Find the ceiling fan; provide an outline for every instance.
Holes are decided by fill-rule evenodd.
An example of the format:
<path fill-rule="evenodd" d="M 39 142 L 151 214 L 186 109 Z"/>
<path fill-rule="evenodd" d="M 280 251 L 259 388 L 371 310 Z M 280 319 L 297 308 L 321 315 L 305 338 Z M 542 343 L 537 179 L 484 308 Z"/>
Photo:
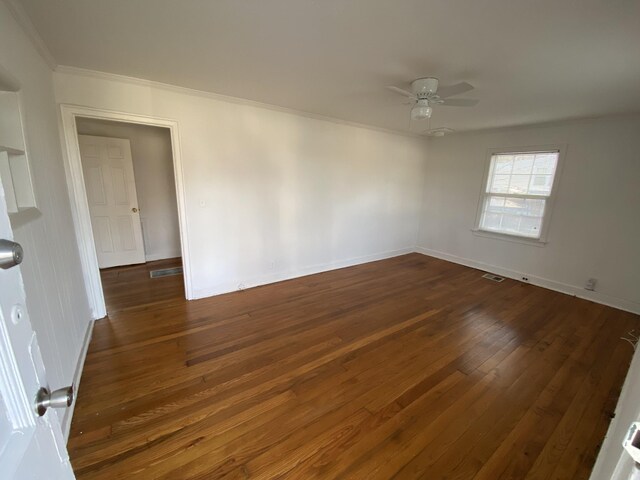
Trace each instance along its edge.
<path fill-rule="evenodd" d="M 411 91 L 406 90 L 393 86 L 386 87 L 390 90 L 412 99 L 410 103 L 414 105 L 411 111 L 411 119 L 416 120 L 422 120 L 430 118 L 432 114 L 432 106 L 437 105 L 447 106 L 466 107 L 475 106 L 479 101 L 475 99 L 450 99 L 450 97 L 464 93 L 473 90 L 473 86 L 465 82 L 462 82 L 454 85 L 438 88 L 439 82 L 437 78 L 429 77 L 414 80 L 411 84 Z"/>

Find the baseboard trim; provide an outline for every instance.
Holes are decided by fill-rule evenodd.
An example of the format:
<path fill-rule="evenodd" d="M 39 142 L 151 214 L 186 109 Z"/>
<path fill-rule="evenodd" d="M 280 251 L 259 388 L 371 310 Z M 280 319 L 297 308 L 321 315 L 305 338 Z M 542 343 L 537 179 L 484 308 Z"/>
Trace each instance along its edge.
<path fill-rule="evenodd" d="M 88 325 L 86 330 L 84 339 L 74 374 L 73 382 L 74 390 L 74 401 L 70 407 L 66 409 L 61 424 L 63 434 L 65 441 L 68 441 L 72 418 L 76 403 L 83 369 L 92 335 L 95 320 L 91 320 Z"/>
<path fill-rule="evenodd" d="M 387 251 L 375 254 L 320 264 L 312 265 L 303 267 L 294 271 L 282 272 L 254 277 L 249 279 L 238 279 L 231 282 L 227 282 L 210 287 L 194 290 L 194 295 L 193 299 L 198 299 L 251 288 L 273 283 L 338 269 L 412 253 L 416 250 L 412 247 L 408 247 L 402 249 Z M 241 283 L 244 288 L 238 288 Z"/>
<path fill-rule="evenodd" d="M 597 292 L 591 292 L 580 287 L 517 271 L 453 255 L 443 252 L 422 247 L 416 247 L 415 252 L 466 266 L 506 277 L 520 281 L 524 275 L 529 279 L 528 283 L 556 291 L 588 300 L 622 310 L 637 314 L 640 314 L 640 304 L 636 302 Z"/>
<path fill-rule="evenodd" d="M 181 252 L 179 251 L 176 251 L 172 252 L 164 252 L 152 254 L 145 254 L 145 258 L 146 262 L 154 261 L 172 258 L 176 258 L 181 256 Z"/>

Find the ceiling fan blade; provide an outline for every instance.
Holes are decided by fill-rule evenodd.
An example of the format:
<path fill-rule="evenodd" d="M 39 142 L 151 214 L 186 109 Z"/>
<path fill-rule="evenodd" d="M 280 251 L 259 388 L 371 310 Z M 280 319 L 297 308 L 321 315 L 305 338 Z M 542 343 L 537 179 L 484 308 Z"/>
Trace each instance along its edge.
<path fill-rule="evenodd" d="M 467 82 L 462 82 L 457 84 L 449 86 L 440 87 L 436 92 L 439 97 L 443 99 L 452 96 L 467 92 L 472 90 L 475 88 Z"/>
<path fill-rule="evenodd" d="M 476 106 L 480 101 L 476 99 L 447 99 L 440 105 L 443 106 L 466 107 Z"/>
<path fill-rule="evenodd" d="M 406 96 L 410 98 L 416 98 L 416 96 L 412 93 L 406 90 L 393 86 L 387 86 L 386 88 L 392 91 L 401 95 Z"/>

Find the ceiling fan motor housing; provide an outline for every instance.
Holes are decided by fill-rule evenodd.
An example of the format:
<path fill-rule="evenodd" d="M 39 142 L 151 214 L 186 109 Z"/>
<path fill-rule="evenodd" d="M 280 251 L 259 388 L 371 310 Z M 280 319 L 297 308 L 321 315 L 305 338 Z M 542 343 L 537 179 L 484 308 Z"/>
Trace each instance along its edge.
<path fill-rule="evenodd" d="M 413 81 L 411 85 L 413 93 L 419 98 L 422 97 L 427 97 L 436 93 L 438 86 L 438 78 L 430 77 L 418 79 Z"/>

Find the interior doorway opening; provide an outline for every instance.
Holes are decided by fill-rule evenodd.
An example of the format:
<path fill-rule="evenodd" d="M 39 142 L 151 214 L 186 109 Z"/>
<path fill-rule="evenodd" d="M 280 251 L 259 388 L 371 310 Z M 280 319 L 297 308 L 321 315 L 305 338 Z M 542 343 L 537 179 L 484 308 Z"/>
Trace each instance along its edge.
<path fill-rule="evenodd" d="M 127 304 L 122 295 L 134 298 L 137 305 L 167 298 L 160 283 L 183 283 L 184 288 L 176 290 L 182 298 L 192 299 L 185 219 L 185 204 L 181 160 L 177 122 L 159 118 L 73 106 L 62 105 L 62 124 L 67 150 L 65 165 L 84 278 L 94 319 L 104 318 L 109 311 Z M 105 300 L 105 290 L 112 297 L 115 290 L 121 292 L 120 301 L 109 305 Z M 172 269 L 172 275 L 151 275 L 153 270 Z M 144 293 L 149 299 L 140 299 Z"/>
<path fill-rule="evenodd" d="M 94 244 L 100 272 L 107 313 L 130 306 L 152 303 L 179 295 L 183 299 L 180 233 L 170 132 L 169 128 L 90 118 L 78 117 L 76 123 L 86 193 L 92 227 Z"/>

